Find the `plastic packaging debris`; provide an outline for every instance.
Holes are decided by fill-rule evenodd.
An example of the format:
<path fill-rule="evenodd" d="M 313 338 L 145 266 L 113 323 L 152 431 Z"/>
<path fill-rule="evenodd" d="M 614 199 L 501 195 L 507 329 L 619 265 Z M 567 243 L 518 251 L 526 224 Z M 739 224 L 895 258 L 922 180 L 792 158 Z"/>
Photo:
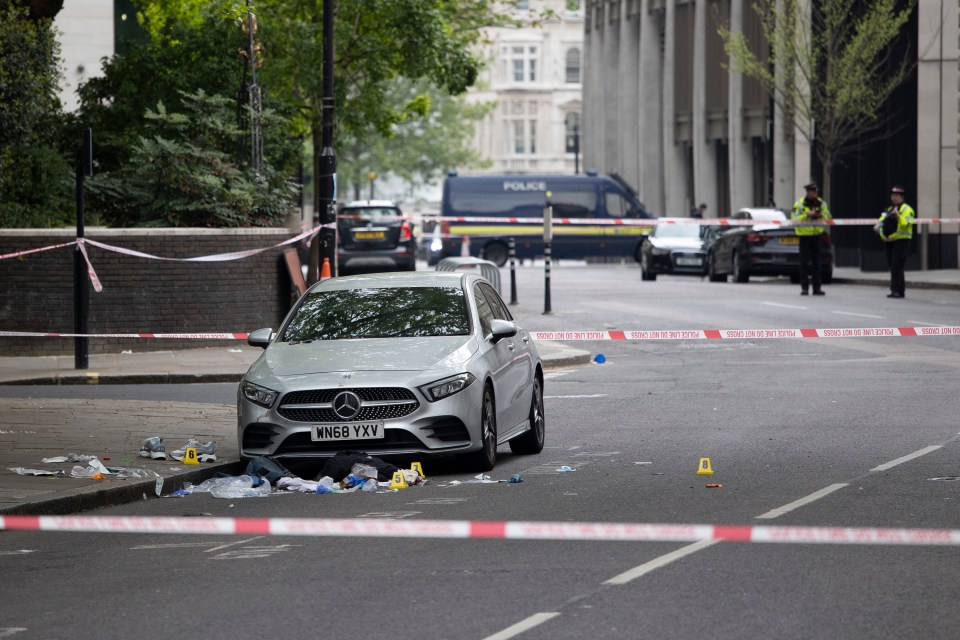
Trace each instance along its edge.
<path fill-rule="evenodd" d="M 520 483 L 523 481 L 521 475 L 519 474 L 513 474 L 506 482 L 509 484 L 513 484 Z"/>
<path fill-rule="evenodd" d="M 42 459 L 41 462 L 46 463 L 63 463 L 67 462 L 72 463 L 89 461 L 95 458 L 96 456 L 71 453 L 71 454 L 64 456 L 56 456 Z"/>
<path fill-rule="evenodd" d="M 99 473 L 97 469 L 87 466 L 82 466 L 78 465 L 73 467 L 71 471 L 70 476 L 76 478 L 92 478 Z"/>
<path fill-rule="evenodd" d="M 88 462 L 88 465 L 93 468 L 98 472 L 105 475 L 109 475 L 111 472 L 101 463 L 99 459 L 94 458 Z"/>
<path fill-rule="evenodd" d="M 362 478 L 370 478 L 377 479 L 379 474 L 377 469 L 373 466 L 361 463 L 356 463 L 351 467 L 350 474 Z"/>
<path fill-rule="evenodd" d="M 557 469 L 556 470 L 557 472 L 566 473 L 572 472 L 577 470 L 568 466 L 564 465 Z"/>
<path fill-rule="evenodd" d="M 193 493 L 209 492 L 214 498 L 226 498 L 231 499 L 235 498 L 258 497 L 269 495 L 271 490 L 270 483 L 260 478 L 246 475 L 215 478 L 209 479 L 193 488 Z"/>
<path fill-rule="evenodd" d="M 115 473 L 117 478 L 123 479 L 134 478 L 132 479 L 146 478 L 150 477 L 150 473 L 146 469 L 138 468 L 111 468 L 111 472 Z"/>
<path fill-rule="evenodd" d="M 375 476 L 367 479 L 363 484 L 362 489 L 363 492 L 376 492 L 378 489 L 378 483 Z M 376 471 L 374 468 L 374 472 L 376 475 Z"/>
<path fill-rule="evenodd" d="M 333 482 L 332 478 L 327 477 L 319 481 L 311 481 L 296 477 L 283 477 L 277 480 L 276 486 L 278 490 L 295 491 L 303 493 L 316 493 L 323 494 L 333 492 Z"/>
<path fill-rule="evenodd" d="M 19 475 L 40 476 L 64 476 L 65 472 L 62 470 L 53 471 L 18 467 L 8 468 L 8 469 Z"/>
<path fill-rule="evenodd" d="M 361 486 L 365 482 L 365 478 L 359 477 L 356 475 L 351 473 L 339 483 L 342 489 L 348 489 Z"/>
<path fill-rule="evenodd" d="M 593 362 L 596 364 L 603 364 L 607 361 L 606 360 L 605 356 L 601 353 L 599 353 L 594 357 Z"/>

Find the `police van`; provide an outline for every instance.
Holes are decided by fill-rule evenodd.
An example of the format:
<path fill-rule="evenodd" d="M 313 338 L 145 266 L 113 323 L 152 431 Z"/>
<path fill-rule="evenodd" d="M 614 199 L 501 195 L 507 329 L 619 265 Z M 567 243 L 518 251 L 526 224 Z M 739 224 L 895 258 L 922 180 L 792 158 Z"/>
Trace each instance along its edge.
<path fill-rule="evenodd" d="M 425 230 L 424 237 L 431 238 L 428 263 L 435 264 L 444 257 L 465 255 L 480 256 L 502 267 L 508 259 L 508 240 L 514 238 L 518 258 L 531 258 L 543 255 L 543 225 L 539 222 L 512 221 L 507 218 L 542 218 L 549 196 L 554 218 L 594 219 L 601 224 L 553 225 L 552 256 L 559 259 L 581 259 L 589 257 L 630 257 L 639 261 L 641 245 L 653 227 L 601 223 L 616 220 L 649 219 L 653 217 L 638 199 L 636 191 L 615 172 L 605 177 L 589 171 L 587 175 L 491 175 L 461 176 L 452 170 L 444 182 L 441 207 L 441 222 L 433 234 Z M 458 221 L 453 218 L 504 218 L 502 223 L 495 221 Z"/>

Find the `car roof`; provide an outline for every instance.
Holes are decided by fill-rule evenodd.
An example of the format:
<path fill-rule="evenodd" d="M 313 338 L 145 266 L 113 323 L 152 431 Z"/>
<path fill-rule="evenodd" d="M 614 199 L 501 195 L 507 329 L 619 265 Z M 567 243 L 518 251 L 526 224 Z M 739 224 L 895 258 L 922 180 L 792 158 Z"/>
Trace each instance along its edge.
<path fill-rule="evenodd" d="M 398 272 L 363 274 L 333 278 L 328 279 L 314 285 L 310 290 L 342 290 L 364 288 L 442 287 L 459 287 L 466 284 L 469 279 L 488 281 L 476 273 L 462 271 L 442 272 L 432 271 Z"/>
<path fill-rule="evenodd" d="M 782 221 L 787 219 L 786 213 L 780 209 L 768 208 L 741 208 L 738 213 L 747 213 L 750 219 L 760 221 L 771 221 L 778 220 Z"/>
<path fill-rule="evenodd" d="M 397 208 L 397 204 L 390 200 L 356 200 L 344 204 L 342 208 Z"/>

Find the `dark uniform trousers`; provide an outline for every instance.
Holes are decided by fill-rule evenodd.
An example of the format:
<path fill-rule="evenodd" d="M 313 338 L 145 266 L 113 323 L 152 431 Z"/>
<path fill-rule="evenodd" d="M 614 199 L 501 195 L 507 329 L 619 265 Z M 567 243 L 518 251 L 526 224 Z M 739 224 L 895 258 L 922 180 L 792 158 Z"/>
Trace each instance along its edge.
<path fill-rule="evenodd" d="M 905 295 L 905 264 L 909 253 L 910 239 L 901 239 L 885 242 L 886 256 L 891 275 L 890 286 L 891 293 Z"/>
<path fill-rule="evenodd" d="M 819 235 L 799 236 L 800 272 L 800 282 L 803 290 L 808 290 L 810 279 L 812 274 L 813 288 L 814 291 L 821 291 L 821 236 Z"/>

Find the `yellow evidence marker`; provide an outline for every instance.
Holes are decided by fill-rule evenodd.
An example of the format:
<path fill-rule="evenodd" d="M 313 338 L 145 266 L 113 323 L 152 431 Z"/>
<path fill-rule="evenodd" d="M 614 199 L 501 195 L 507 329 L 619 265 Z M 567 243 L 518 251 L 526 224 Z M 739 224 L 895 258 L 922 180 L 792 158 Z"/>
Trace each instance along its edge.
<path fill-rule="evenodd" d="M 714 472 L 711 465 L 711 461 L 709 457 L 704 457 L 699 459 L 700 460 L 697 472 L 697 475 L 713 475 Z"/>
<path fill-rule="evenodd" d="M 187 464 L 198 465 L 199 462 L 196 449 L 192 447 L 185 449 L 182 464 Z"/>

